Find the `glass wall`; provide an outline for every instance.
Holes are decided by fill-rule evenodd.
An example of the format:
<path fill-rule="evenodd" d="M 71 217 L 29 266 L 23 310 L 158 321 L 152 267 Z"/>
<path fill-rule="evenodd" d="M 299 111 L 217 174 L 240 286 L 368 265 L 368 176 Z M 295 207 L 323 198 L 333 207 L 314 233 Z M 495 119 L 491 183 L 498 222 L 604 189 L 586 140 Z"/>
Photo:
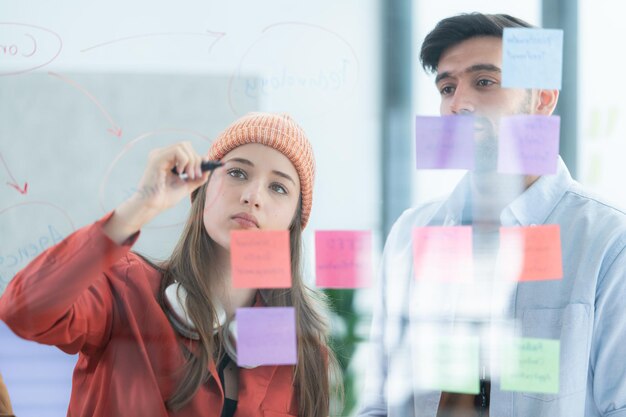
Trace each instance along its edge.
<path fill-rule="evenodd" d="M 197 151 L 204 153 L 221 130 L 238 117 L 250 111 L 289 112 L 307 131 L 315 151 L 317 170 L 311 220 L 304 234 L 305 282 L 316 287 L 316 231 L 371 231 L 371 270 L 374 283 L 382 245 L 382 170 L 381 165 L 383 48 L 392 48 L 381 29 L 386 0 L 333 0 L 296 2 L 286 0 L 221 2 L 193 0 L 178 6 L 166 1 L 111 1 L 94 5 L 76 0 L 1 2 L 4 23 L 0 23 L 0 171 L 4 180 L 0 193 L 0 295 L 16 273 L 47 248 L 110 211 L 132 193 L 150 150 L 180 140 L 189 140 Z M 621 155 L 626 154 L 624 84 L 612 76 L 626 65 L 626 58 L 611 45 L 619 32 L 623 6 L 613 0 L 579 0 L 579 138 L 567 138 L 578 145 L 578 181 L 626 208 Z M 67 409 L 75 357 L 57 349 L 21 340 L 0 321 L 0 369 L 12 395 L 16 416 L 64 416 Z M 440 19 L 462 12 L 508 13 L 541 26 L 542 0 L 423 0 L 413 2 L 412 21 L 413 71 L 413 115 L 438 115 L 440 98 L 432 75 L 425 73 L 418 60 L 422 40 Z M 378 295 L 371 288 L 326 290 L 332 304 L 331 331 L 343 370 L 348 404 L 343 415 L 353 415 L 361 395 L 370 352 L 368 342 L 372 306 Z M 146 227 L 134 249 L 155 260 L 166 259 L 174 247 L 191 204 L 184 202 Z M 414 170 L 407 186 L 413 206 L 447 194 L 465 172 L 458 170 Z M 405 138 L 414 146 L 406 157 L 415 166 L 414 136 Z"/>
<path fill-rule="evenodd" d="M 189 141 L 198 154 L 206 154 L 215 137 L 233 121 L 251 111 L 287 112 L 305 129 L 313 147 L 317 166 L 311 219 L 303 234 L 305 282 L 315 288 L 315 232 L 323 230 L 353 230 L 373 232 L 372 248 L 380 246 L 380 194 L 379 155 L 380 113 L 380 0 L 294 2 L 289 0 L 255 1 L 115 1 L 87 3 L 76 0 L 52 2 L 32 1 L 0 1 L 0 158 L 0 295 L 16 273 L 43 251 L 84 226 L 90 225 L 135 193 L 150 151 L 179 141 Z M 75 356 L 63 354 L 59 349 L 21 340 L 0 322 L 0 370 L 12 396 L 15 413 L 21 417 L 66 415 Z M 179 238 L 190 206 L 189 199 L 183 199 L 178 206 L 154 219 L 143 230 L 133 249 L 158 262 L 168 257 Z M 333 317 L 332 333 L 344 343 L 345 328 L 351 329 L 352 303 L 341 304 L 348 290 L 337 290 L 333 299 L 340 313 Z M 347 365 L 352 351 L 343 350 L 342 362 Z"/>

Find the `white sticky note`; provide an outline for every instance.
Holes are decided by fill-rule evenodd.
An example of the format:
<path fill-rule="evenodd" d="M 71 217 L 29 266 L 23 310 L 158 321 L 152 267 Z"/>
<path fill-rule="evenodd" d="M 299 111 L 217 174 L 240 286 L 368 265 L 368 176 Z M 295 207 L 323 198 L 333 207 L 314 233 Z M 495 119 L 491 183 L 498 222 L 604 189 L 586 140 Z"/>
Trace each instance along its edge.
<path fill-rule="evenodd" d="M 563 50 L 563 31 L 558 29 L 513 28 L 504 28 L 503 35 L 502 86 L 508 88 L 526 88 L 561 89 L 562 84 Z"/>

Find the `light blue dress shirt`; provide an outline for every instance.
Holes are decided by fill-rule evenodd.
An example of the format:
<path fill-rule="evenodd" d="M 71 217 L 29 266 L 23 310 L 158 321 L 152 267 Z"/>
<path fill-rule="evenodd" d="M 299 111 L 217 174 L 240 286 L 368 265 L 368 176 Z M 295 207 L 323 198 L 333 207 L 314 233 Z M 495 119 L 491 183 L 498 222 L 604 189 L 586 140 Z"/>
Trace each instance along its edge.
<path fill-rule="evenodd" d="M 496 341 L 508 331 L 519 337 L 560 340 L 559 391 L 554 394 L 502 390 L 497 375 L 492 374 L 490 417 L 565 417 L 626 416 L 626 250 L 626 217 L 624 213 L 590 193 L 572 179 L 560 157 L 556 175 L 541 177 L 501 212 L 500 221 L 503 227 L 554 224 L 560 225 L 563 279 L 501 283 L 497 281 L 468 285 L 451 283 L 435 286 L 414 280 L 411 230 L 419 226 L 460 226 L 470 186 L 469 174 L 465 176 L 446 200 L 427 204 L 405 211 L 392 228 L 385 246 L 371 332 L 372 359 L 359 416 L 436 417 L 441 392 L 420 386 L 419 357 L 425 338 L 415 337 L 414 324 L 435 323 L 444 333 L 464 328 L 477 329 L 476 323 L 484 323 L 489 332 L 481 340 Z M 489 370 L 498 366 L 492 351 L 481 349 Z"/>

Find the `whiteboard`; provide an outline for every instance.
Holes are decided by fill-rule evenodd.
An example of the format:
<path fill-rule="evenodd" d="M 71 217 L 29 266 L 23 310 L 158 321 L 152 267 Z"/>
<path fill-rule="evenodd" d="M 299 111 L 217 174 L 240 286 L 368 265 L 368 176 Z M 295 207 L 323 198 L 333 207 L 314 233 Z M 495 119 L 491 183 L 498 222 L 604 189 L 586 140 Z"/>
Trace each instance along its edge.
<path fill-rule="evenodd" d="M 0 234 L 3 238 L 0 248 L 0 289 L 4 288 L 14 274 L 45 249 L 58 242 L 77 228 L 93 222 L 114 208 L 131 195 L 141 176 L 150 150 L 183 140 L 190 141 L 198 153 L 206 153 L 214 137 L 236 117 L 222 104 L 227 94 L 229 77 L 213 75 L 141 74 L 61 74 L 49 73 L 0 78 L 0 135 L 4 140 L 0 154 L 5 172 L 12 173 L 0 191 Z M 165 259 L 176 243 L 190 206 L 189 201 L 185 201 L 162 214 L 143 229 L 138 242 L 133 249 L 156 259 Z M 253 110 L 256 106 L 256 99 L 241 99 L 238 105 Z"/>

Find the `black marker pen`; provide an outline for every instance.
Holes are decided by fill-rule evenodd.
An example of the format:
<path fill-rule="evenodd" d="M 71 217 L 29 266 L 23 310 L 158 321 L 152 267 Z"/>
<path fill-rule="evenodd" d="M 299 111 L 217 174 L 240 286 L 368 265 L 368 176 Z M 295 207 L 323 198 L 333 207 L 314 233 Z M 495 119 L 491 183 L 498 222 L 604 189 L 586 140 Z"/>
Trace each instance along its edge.
<path fill-rule="evenodd" d="M 201 168 L 202 172 L 211 171 L 215 170 L 215 169 L 224 165 L 225 164 L 218 160 L 213 160 L 211 161 L 203 161 L 201 164 Z M 179 176 L 182 179 L 187 179 L 188 177 L 189 176 L 185 173 L 179 174 L 176 167 L 173 167 L 171 170 L 172 173 Z"/>

